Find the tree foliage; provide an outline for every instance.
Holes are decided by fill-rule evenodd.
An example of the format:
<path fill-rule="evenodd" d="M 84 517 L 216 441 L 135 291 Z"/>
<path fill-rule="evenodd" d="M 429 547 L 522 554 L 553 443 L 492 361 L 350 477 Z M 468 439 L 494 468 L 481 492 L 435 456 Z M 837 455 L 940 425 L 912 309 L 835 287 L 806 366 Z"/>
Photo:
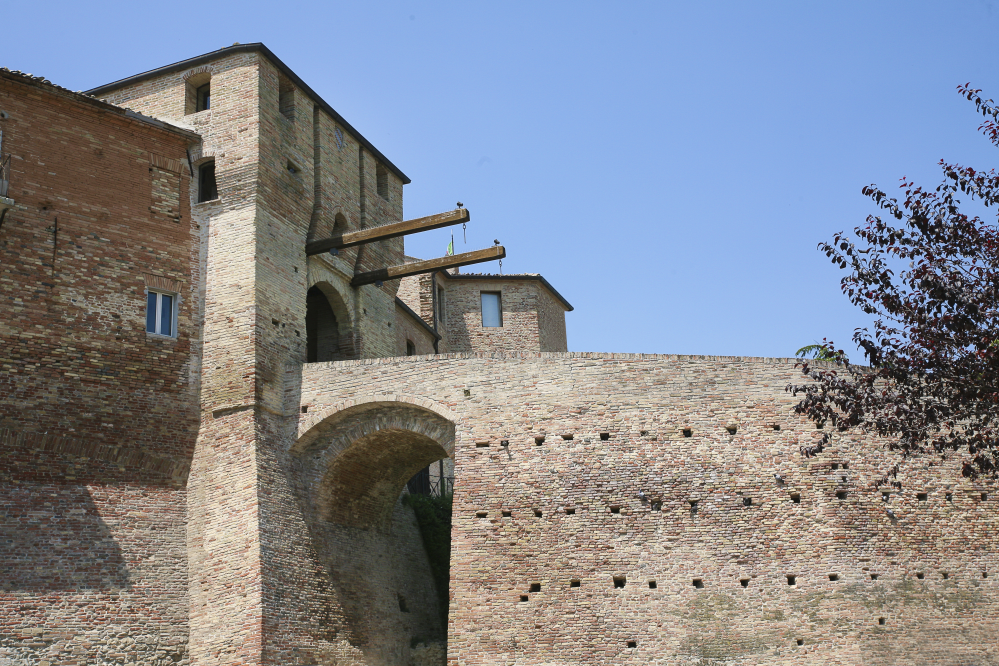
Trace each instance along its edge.
<path fill-rule="evenodd" d="M 868 367 L 852 365 L 843 352 L 824 340 L 819 358 L 833 361 L 833 365 L 819 365 L 806 359 L 799 365 L 811 382 L 786 388 L 801 399 L 794 409 L 820 425 L 830 424 L 840 432 L 856 428 L 887 438 L 887 447 L 905 457 L 955 453 L 963 476 L 996 476 L 999 469 L 999 244 L 997 224 L 960 212 L 960 195 L 990 208 L 999 205 L 999 176 L 994 169 L 987 172 L 940 161 L 944 181 L 934 189 L 925 189 L 903 177 L 901 202 L 871 184 L 862 190 L 885 215 L 870 215 L 852 238 L 841 232 L 818 247 L 846 273 L 840 286 L 852 303 L 876 318 L 872 329 L 857 329 L 852 338 L 867 359 Z M 957 89 L 986 118 L 979 128 L 994 145 L 999 146 L 999 108 L 967 83 Z M 817 455 L 828 441 L 827 434 L 820 444 L 800 450 L 805 456 Z M 900 471 L 897 464 L 877 485 L 887 484 Z"/>

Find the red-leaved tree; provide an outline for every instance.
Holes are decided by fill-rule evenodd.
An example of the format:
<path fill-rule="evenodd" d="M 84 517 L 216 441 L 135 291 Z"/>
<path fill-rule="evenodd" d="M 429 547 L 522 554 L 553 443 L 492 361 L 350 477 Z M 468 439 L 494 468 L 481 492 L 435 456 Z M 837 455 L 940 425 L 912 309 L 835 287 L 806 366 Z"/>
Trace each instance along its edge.
<path fill-rule="evenodd" d="M 829 424 L 839 431 L 858 429 L 885 437 L 889 449 L 899 452 L 901 458 L 957 452 L 958 467 L 964 476 L 996 476 L 999 471 L 999 229 L 994 222 L 960 212 L 958 196 L 977 199 L 987 207 L 999 205 L 999 174 L 994 170 L 984 172 L 940 160 L 944 181 L 936 189 L 926 190 L 902 178 L 902 202 L 871 185 L 862 189 L 886 215 L 870 215 L 852 239 L 841 232 L 819 247 L 834 263 L 848 272 L 840 284 L 851 302 L 876 319 L 872 330 L 857 328 L 852 339 L 865 355 L 868 366 L 855 366 L 831 341 L 823 343 L 823 357 L 837 359 L 833 364 L 800 363 L 809 383 L 787 386 L 787 391 L 803 397 L 794 410 L 821 425 Z M 986 119 L 979 129 L 999 147 L 999 110 L 992 100 L 984 100 L 968 83 L 957 88 Z M 828 436 L 818 445 L 800 449 L 804 456 L 820 454 Z M 877 485 L 897 482 L 898 464 Z"/>

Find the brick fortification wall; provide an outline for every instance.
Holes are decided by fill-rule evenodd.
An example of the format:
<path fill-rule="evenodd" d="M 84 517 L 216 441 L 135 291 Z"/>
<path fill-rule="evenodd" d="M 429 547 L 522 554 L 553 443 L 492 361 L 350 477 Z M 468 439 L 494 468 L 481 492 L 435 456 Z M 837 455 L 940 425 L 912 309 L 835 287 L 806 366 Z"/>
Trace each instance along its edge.
<path fill-rule="evenodd" d="M 331 424 L 367 404 L 454 423 L 456 479 L 448 659 L 451 664 L 683 664 L 694 663 L 787 664 L 996 664 L 999 566 L 994 538 L 999 500 L 994 485 L 958 479 L 954 462 L 907 465 L 903 490 L 888 501 L 898 520 L 891 520 L 873 483 L 891 462 L 873 442 L 836 434 L 824 455 L 803 459 L 796 447 L 816 441 L 823 433 L 793 415 L 784 386 L 800 377 L 791 360 L 768 359 L 580 354 L 483 354 L 306 365 L 300 445 L 350 451 L 344 440 L 365 440 Z M 363 505 L 361 491 L 327 481 L 312 488 L 313 503 L 328 502 L 328 494 Z"/>
<path fill-rule="evenodd" d="M 91 663 L 187 664 L 188 623 L 184 485 L 198 428 L 200 234 L 189 213 L 186 147 L 198 137 L 135 118 L 115 108 L 28 77 L 0 71 L 0 106 L 10 117 L 1 121 L 4 152 L 13 155 L 9 197 L 17 201 L 0 228 L 0 587 L 0 663 L 15 665 Z M 145 333 L 147 287 L 179 292 L 178 337 L 170 338 Z"/>

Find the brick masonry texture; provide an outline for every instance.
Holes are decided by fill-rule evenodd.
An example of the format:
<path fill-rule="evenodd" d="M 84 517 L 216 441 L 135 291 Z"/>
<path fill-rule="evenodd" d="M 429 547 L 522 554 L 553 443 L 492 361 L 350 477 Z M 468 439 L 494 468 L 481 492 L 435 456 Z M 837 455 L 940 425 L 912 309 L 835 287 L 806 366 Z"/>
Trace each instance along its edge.
<path fill-rule="evenodd" d="M 140 663 L 161 665 L 187 663 L 188 621 L 186 525 L 186 480 L 198 427 L 197 390 L 200 377 L 199 230 L 190 218 L 186 148 L 198 136 L 129 115 L 116 108 L 61 89 L 39 79 L 0 71 L 0 106 L 10 117 L 0 122 L 4 151 L 13 155 L 10 195 L 16 202 L 0 229 L 0 558 L 0 664 Z M 179 294 L 176 339 L 145 333 L 146 289 L 164 289 Z"/>
<path fill-rule="evenodd" d="M 351 288 L 354 273 L 406 262 L 402 238 L 306 258 L 305 242 L 403 219 L 403 175 L 261 46 L 231 47 L 103 90 L 103 102 L 0 70 L 5 152 L 15 155 L 11 195 L 17 202 L 0 231 L 0 618 L 0 665 L 123 664 L 394 666 L 585 664 L 997 664 L 996 486 L 957 479 L 951 460 L 906 467 L 904 492 L 883 497 L 871 485 L 892 462 L 872 439 L 836 435 L 821 458 L 803 459 L 796 450 L 825 434 L 794 416 L 784 385 L 800 379 L 792 360 L 567 353 L 564 301 L 537 276 L 428 275 Z M 456 477 L 447 626 L 415 515 L 400 499 L 410 477 L 428 467 Z M 330 362 L 307 363 L 306 294 L 315 286 L 329 303 L 321 338 L 337 342 Z M 176 339 L 145 334 L 145 289 L 180 294 Z M 502 291 L 504 327 L 482 329 L 480 291 Z M 190 173 L 215 164 L 219 198 L 201 203 Z M 211 108 L 195 112 L 195 88 L 211 85 Z"/>
<path fill-rule="evenodd" d="M 794 416 L 783 387 L 798 376 L 791 360 L 637 355 L 493 353 L 307 365 L 301 395 L 311 406 L 299 429 L 305 442 L 318 435 L 324 424 L 367 404 L 406 411 L 418 407 L 453 422 L 456 483 L 448 660 L 455 664 L 679 664 L 684 663 L 999 664 L 994 640 L 999 559 L 990 536 L 997 525 L 995 485 L 956 481 L 952 464 L 912 465 L 906 470 L 906 490 L 888 503 L 899 519 L 891 521 L 873 484 L 890 460 L 864 437 L 834 435 L 829 452 L 811 460 L 800 457 L 796 446 L 815 442 L 823 433 Z"/>

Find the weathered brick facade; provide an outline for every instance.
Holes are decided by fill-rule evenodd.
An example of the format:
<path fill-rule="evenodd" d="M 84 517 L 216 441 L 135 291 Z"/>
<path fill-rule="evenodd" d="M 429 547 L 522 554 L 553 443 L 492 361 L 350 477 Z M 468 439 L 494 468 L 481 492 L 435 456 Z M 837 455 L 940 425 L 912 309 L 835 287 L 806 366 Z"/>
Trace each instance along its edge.
<path fill-rule="evenodd" d="M 3 152 L 13 156 L 8 196 L 16 202 L 0 228 L 0 503 L 0 664 L 110 663 L 117 659 L 146 664 L 186 663 L 188 641 L 188 567 L 185 524 L 186 480 L 199 424 L 197 404 L 200 376 L 201 232 L 190 216 L 186 150 L 199 136 L 54 86 L 40 78 L 0 70 Z M 153 288 L 177 294 L 176 336 L 160 336 L 146 333 L 146 292 Z"/>
<path fill-rule="evenodd" d="M 905 491 L 884 502 L 871 484 L 888 462 L 872 440 L 836 436 L 823 457 L 803 460 L 795 451 L 823 434 L 794 416 L 783 387 L 798 376 L 791 360 L 566 353 L 565 300 L 539 275 L 435 274 L 352 288 L 354 273 L 407 262 L 401 238 L 306 258 L 306 242 L 403 219 L 404 174 L 260 44 L 227 48 L 91 91 L 106 103 L 16 75 L 0 74 L 5 152 L 15 154 L 14 208 L 0 229 L 0 337 L 0 491 L 3 495 L 0 664 L 238 664 L 416 666 L 443 664 L 445 631 L 424 545 L 411 510 L 398 501 L 410 477 L 426 467 L 456 477 L 447 656 L 448 664 L 999 664 L 995 486 L 957 480 L 949 463 L 909 467 Z M 180 294 L 175 337 L 144 332 L 147 289 Z M 481 292 L 501 293 L 503 327 L 482 327 Z M 210 198 L 202 175 L 215 168 L 218 198 Z"/>

